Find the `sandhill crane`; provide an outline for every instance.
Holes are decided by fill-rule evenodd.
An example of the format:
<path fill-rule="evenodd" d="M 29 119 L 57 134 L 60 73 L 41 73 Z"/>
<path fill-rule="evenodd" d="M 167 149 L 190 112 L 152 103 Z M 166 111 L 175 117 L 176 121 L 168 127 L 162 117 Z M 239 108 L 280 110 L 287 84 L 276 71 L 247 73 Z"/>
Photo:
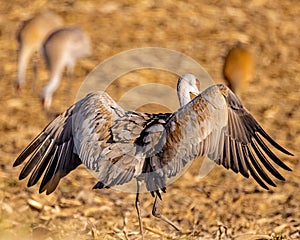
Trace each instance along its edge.
<path fill-rule="evenodd" d="M 50 123 L 25 149 L 14 162 L 14 166 L 18 166 L 29 158 L 20 174 L 19 179 L 24 179 L 31 173 L 28 183 L 28 187 L 36 184 L 44 173 L 39 189 L 40 193 L 45 191 L 48 195 L 55 190 L 61 178 L 65 176 L 82 163 L 93 172 L 98 181 L 94 188 L 108 188 L 127 183 L 133 179 L 137 181 L 136 206 L 141 233 L 143 237 L 142 221 L 140 211 L 139 195 L 141 183 L 144 182 L 147 190 L 155 197 L 152 214 L 179 230 L 178 226 L 160 213 L 157 202 L 161 199 L 161 192 L 165 192 L 168 179 L 179 174 L 188 163 L 197 157 L 206 155 L 216 163 L 243 175 L 246 179 L 251 175 L 262 188 L 268 189 L 268 185 L 276 186 L 275 182 L 267 175 L 267 171 L 277 178 L 284 181 L 284 177 L 276 170 L 271 161 L 285 170 L 292 170 L 274 154 L 266 142 L 287 155 L 293 155 L 272 139 L 244 107 L 236 95 L 228 88 L 221 84 L 211 86 L 189 102 L 189 92 L 197 89 L 198 80 L 190 74 L 179 78 L 177 89 L 179 93 L 180 103 L 184 104 L 179 110 L 171 114 L 149 114 L 123 110 L 107 93 L 100 91 L 91 93 L 76 103 Z M 185 82 L 192 80 L 193 87 Z"/>
<path fill-rule="evenodd" d="M 49 72 L 50 78 L 49 82 L 44 88 L 41 94 L 41 98 L 43 105 L 46 109 L 51 106 L 52 98 L 53 94 L 58 87 L 60 82 L 62 73 L 65 67 L 67 67 L 67 74 L 70 79 L 77 60 L 91 54 L 91 47 L 90 40 L 88 36 L 80 27 L 74 26 L 70 26 L 63 28 L 59 29 L 51 33 L 45 41 L 43 45 L 43 51 Z"/>
<path fill-rule="evenodd" d="M 223 68 L 223 76 L 226 81 L 228 86 L 232 91 L 236 93 L 244 87 L 252 78 L 254 74 L 254 57 L 252 52 L 249 47 L 243 44 L 239 43 L 228 51 L 227 55 L 225 58 Z"/>
<path fill-rule="evenodd" d="M 52 12 L 48 11 L 48 12 L 41 13 L 30 19 L 24 22 L 22 26 L 19 30 L 17 34 L 17 40 L 19 45 L 18 50 L 18 74 L 16 82 L 16 88 L 19 89 L 25 81 L 25 72 L 30 58 L 35 51 L 40 51 L 42 44 L 47 36 L 53 31 L 63 25 L 63 21 L 61 17 L 56 14 Z M 34 65 L 34 73 L 36 67 Z"/>

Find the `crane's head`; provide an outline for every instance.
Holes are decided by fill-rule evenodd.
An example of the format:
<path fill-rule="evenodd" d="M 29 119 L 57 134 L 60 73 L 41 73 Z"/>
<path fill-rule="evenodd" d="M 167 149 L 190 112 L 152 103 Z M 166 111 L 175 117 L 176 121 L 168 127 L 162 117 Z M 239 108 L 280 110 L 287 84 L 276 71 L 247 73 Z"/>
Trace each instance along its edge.
<path fill-rule="evenodd" d="M 191 100 L 191 98 L 190 94 L 197 96 L 200 94 L 200 82 L 194 75 L 190 74 L 185 74 L 178 78 L 177 91 L 181 107 L 187 103 Z"/>
<path fill-rule="evenodd" d="M 184 88 L 190 93 L 191 93 L 197 96 L 198 95 L 200 94 L 200 81 L 192 74 L 183 74 L 178 80 L 178 84 L 177 86 L 178 90 Z"/>

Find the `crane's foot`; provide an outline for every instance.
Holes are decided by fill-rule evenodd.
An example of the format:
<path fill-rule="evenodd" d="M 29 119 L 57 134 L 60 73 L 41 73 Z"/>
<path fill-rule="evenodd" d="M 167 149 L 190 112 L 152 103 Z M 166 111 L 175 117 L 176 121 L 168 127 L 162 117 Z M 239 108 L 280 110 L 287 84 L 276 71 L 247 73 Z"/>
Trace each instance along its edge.
<path fill-rule="evenodd" d="M 180 232 L 182 232 L 182 231 L 179 226 L 178 226 L 173 222 L 166 217 L 160 213 L 158 203 L 160 199 L 159 198 L 157 194 L 156 193 L 154 204 L 153 203 L 152 215 L 158 218 L 172 226 L 173 228 Z"/>

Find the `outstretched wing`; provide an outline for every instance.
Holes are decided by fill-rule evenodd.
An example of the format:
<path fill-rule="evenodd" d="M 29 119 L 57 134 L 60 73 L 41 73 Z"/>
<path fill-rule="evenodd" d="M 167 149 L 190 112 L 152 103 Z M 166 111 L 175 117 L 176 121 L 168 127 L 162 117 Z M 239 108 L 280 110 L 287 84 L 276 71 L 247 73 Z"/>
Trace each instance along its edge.
<path fill-rule="evenodd" d="M 293 156 L 293 155 L 281 146 L 269 136 L 249 112 L 243 106 L 241 102 L 235 94 L 229 89 L 223 85 L 218 85 L 220 91 L 225 98 L 228 112 L 228 122 L 224 134 L 224 143 L 218 142 L 223 145 L 223 152 L 216 158 L 211 158 L 212 160 L 228 169 L 232 169 L 236 173 L 240 172 L 244 177 L 248 177 L 249 173 L 263 188 L 268 189 L 268 187 L 265 182 L 270 185 L 276 187 L 276 185 L 267 174 L 265 170 L 266 170 L 278 179 L 284 181 L 284 177 L 277 171 L 270 161 L 271 160 L 277 165 L 286 170 L 291 171 L 289 167 L 276 156 L 266 143 L 268 143 L 278 150 L 285 154 Z"/>
<path fill-rule="evenodd" d="M 147 174 L 145 179 L 148 190 L 153 191 L 160 189 L 164 189 L 167 178 L 174 176 L 181 172 L 185 165 L 198 156 L 207 156 L 212 160 L 235 172 L 239 172 L 244 176 L 248 178 L 250 173 L 257 182 L 263 187 L 269 189 L 265 182 L 273 186 L 277 186 L 275 184 L 267 174 L 265 169 L 278 179 L 284 180 L 283 176 L 277 171 L 270 161 L 271 160 L 285 170 L 290 170 L 272 151 L 266 144 L 266 141 L 285 154 L 292 155 L 273 140 L 262 128 L 253 117 L 242 105 L 236 95 L 223 85 L 215 85 L 207 89 L 201 94 L 186 105 L 181 108 L 170 117 L 164 128 L 164 133 L 160 135 L 156 148 L 161 150 L 146 159 L 146 170 Z"/>
<path fill-rule="evenodd" d="M 46 190 L 48 195 L 54 191 L 62 177 L 63 177 L 82 163 L 92 172 L 99 181 L 96 185 L 97 188 L 108 187 L 130 181 L 133 177 L 141 173 L 142 169 L 143 160 L 136 152 L 135 140 L 140 134 L 146 123 L 151 120 L 152 115 L 130 112 L 126 112 L 120 107 L 104 92 L 96 92 L 86 96 L 75 104 L 69 109 L 54 120 L 38 135 L 20 155 L 16 160 L 13 166 L 17 166 L 29 158 L 22 170 L 19 177 L 21 179 L 25 178 L 31 173 L 28 186 L 34 185 L 43 176 L 39 191 L 42 192 Z"/>
<path fill-rule="evenodd" d="M 72 131 L 72 121 L 75 105 L 74 105 L 55 119 L 28 145 L 15 161 L 13 165 L 15 167 L 23 163 L 28 158 L 29 158 L 22 170 L 19 176 L 20 180 L 25 179 L 31 172 L 31 175 L 28 181 L 28 187 L 35 185 L 44 173 L 43 181 L 42 179 L 39 191 L 40 193 L 47 190 L 47 195 L 54 191 L 60 180 L 64 176 L 81 164 L 81 161 L 74 150 L 74 145 Z"/>

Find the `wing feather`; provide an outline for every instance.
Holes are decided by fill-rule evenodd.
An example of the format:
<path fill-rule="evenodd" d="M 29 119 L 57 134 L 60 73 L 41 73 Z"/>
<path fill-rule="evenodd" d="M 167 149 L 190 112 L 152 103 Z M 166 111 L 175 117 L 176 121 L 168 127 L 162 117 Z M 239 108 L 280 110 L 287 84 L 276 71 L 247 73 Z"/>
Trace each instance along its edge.
<path fill-rule="evenodd" d="M 49 163 L 49 160 L 47 159 L 51 159 L 51 157 L 53 154 L 53 148 L 49 151 L 52 151 L 43 159 L 41 159 L 35 167 L 28 181 L 28 182 L 27 186 L 29 187 L 35 185 L 41 177 L 45 171 L 45 170 Z"/>
<path fill-rule="evenodd" d="M 45 143 L 39 145 L 38 147 L 32 155 L 28 162 L 25 165 L 20 173 L 19 178 L 19 180 L 21 180 L 27 177 L 35 166 L 42 160 L 43 156 L 47 156 L 48 152 L 48 146 L 49 146 L 51 150 L 51 146 L 53 143 L 53 139 L 51 142 L 50 137 L 49 135 L 44 139 Z M 49 143 L 50 140 L 50 145 Z"/>
<path fill-rule="evenodd" d="M 258 134 L 255 134 L 254 137 L 256 141 L 257 141 L 259 145 L 268 156 L 278 165 L 282 168 L 288 171 L 291 171 L 291 169 L 275 155 L 270 149 L 263 141 Z M 290 153 L 287 155 L 291 155 Z"/>
<path fill-rule="evenodd" d="M 94 188 L 110 187 L 128 182 L 134 177 L 138 177 L 142 172 L 144 160 L 140 151 L 142 148 L 137 144 L 136 140 L 147 125 L 155 125 L 154 122 L 164 121 L 171 114 L 147 114 L 132 112 L 126 112 L 120 107 L 105 93 L 99 91 L 88 95 L 55 119 L 44 129 L 20 155 L 15 162 L 13 166 L 18 166 L 28 158 L 20 174 L 20 179 L 26 178 L 29 174 L 28 186 L 34 185 L 42 178 L 39 191 L 48 194 L 54 191 L 62 178 L 82 163 L 92 172 L 99 181 Z"/>
<path fill-rule="evenodd" d="M 251 141 L 252 148 L 254 149 L 255 153 L 261 161 L 261 162 L 272 175 L 279 179 L 283 181 L 285 181 L 284 177 L 274 168 L 268 160 L 263 153 L 259 148 L 257 145 L 257 143 L 253 141 L 252 143 Z"/>
<path fill-rule="evenodd" d="M 247 167 L 251 175 L 259 185 L 265 189 L 269 190 L 269 187 L 265 184 L 257 173 L 253 168 L 253 166 L 252 166 L 250 161 L 245 162 L 247 163 Z M 248 160 L 250 158 L 249 149 L 244 146 L 243 145 L 243 150 L 244 154 Z"/>
<path fill-rule="evenodd" d="M 236 172 L 241 172 L 242 176 L 248 177 L 248 170 L 257 182 L 263 187 L 267 186 L 261 182 L 264 180 L 271 186 L 277 186 L 265 172 L 260 163 L 264 166 L 266 170 L 279 180 L 284 180 L 283 176 L 280 174 L 270 162 L 266 156 L 275 163 L 282 168 L 290 171 L 291 169 L 284 164 L 269 148 L 259 135 L 263 136 L 265 140 L 278 150 L 288 155 L 293 155 L 273 140 L 263 129 L 248 111 L 243 106 L 237 96 L 226 87 L 222 85 L 218 85 L 219 88 L 226 101 L 228 112 L 228 121 L 225 133 L 227 137 L 231 139 L 230 152 L 231 156 L 230 157 L 234 159 L 234 164 L 230 168 Z M 233 147 L 235 143 L 243 146 L 244 152 L 238 147 Z M 219 162 L 226 167 L 229 167 L 220 159 L 217 163 Z M 226 149 L 229 144 L 225 144 Z M 238 155 L 238 159 L 234 157 Z"/>
<path fill-rule="evenodd" d="M 244 157 L 243 151 L 243 147 L 241 143 L 240 142 L 236 142 L 237 146 L 237 150 L 238 160 L 239 158 L 238 162 L 240 166 L 239 168 L 239 172 L 246 178 L 249 178 L 248 168 L 247 165 L 247 160 L 245 155 Z"/>
<path fill-rule="evenodd" d="M 26 147 L 18 157 L 13 164 L 13 167 L 15 167 L 23 163 L 27 158 L 27 157 L 31 155 L 35 150 L 44 140 L 47 136 L 48 135 L 43 131 Z"/>
<path fill-rule="evenodd" d="M 57 147 L 72 142 L 72 137 L 71 133 L 72 131 L 70 128 L 72 124 L 71 119 L 74 110 L 74 106 L 73 106 L 60 115 L 49 124 L 45 128 L 25 149 L 19 156 L 16 160 L 13 165 L 14 167 L 19 165 L 23 163 L 28 157 L 29 159 L 25 164 L 19 176 L 19 180 L 25 178 L 30 175 L 28 186 L 31 186 L 37 183 L 44 173 L 45 175 L 43 179 L 44 181 L 43 186 L 39 189 L 45 191 L 46 189 L 48 193 L 50 189 L 44 188 L 46 178 L 49 182 L 53 176 L 47 174 L 51 170 L 52 170 L 56 163 L 54 160 L 57 159 L 56 154 L 64 154 L 64 158 L 60 160 L 65 164 L 65 166 L 61 175 L 65 175 L 76 168 L 82 162 L 74 155 L 73 148 L 73 144 L 68 144 L 70 149 L 61 152 L 57 152 Z M 54 191 L 56 186 L 52 186 Z"/>
<path fill-rule="evenodd" d="M 155 185 L 157 189 L 165 187 L 166 181 L 163 179 L 172 177 L 181 173 L 185 165 L 197 157 L 206 155 L 218 164 L 237 173 L 241 173 L 244 177 L 248 178 L 250 174 L 256 181 L 260 185 L 264 188 L 268 189 L 267 185 L 276 186 L 273 180 L 268 176 L 267 171 L 279 180 L 284 180 L 283 176 L 276 169 L 269 160 L 271 160 L 277 165 L 286 170 L 292 170 L 284 164 L 266 144 L 267 141 L 276 149 L 288 155 L 293 155 L 278 144 L 267 134 L 253 117 L 244 107 L 236 95 L 223 85 L 216 85 L 210 87 L 189 103 L 181 108 L 170 117 L 164 126 L 165 130 L 157 144 L 161 144 L 160 151 L 150 158 L 148 171 L 157 172 L 156 177 L 162 177 L 158 186 L 149 173 L 145 184 L 151 187 L 152 192 Z M 159 164 L 161 169 L 156 169 Z M 154 169 L 152 165 L 157 166 Z M 260 135 L 265 139 L 263 140 Z"/>
<path fill-rule="evenodd" d="M 48 194 L 55 190 L 61 178 L 65 176 L 82 163 L 95 175 L 99 182 L 93 188 L 110 187 L 128 182 L 133 178 L 144 178 L 148 190 L 159 195 L 159 189 L 165 191 L 167 179 L 181 174 L 186 166 L 195 158 L 201 156 L 207 156 L 216 163 L 243 175 L 246 179 L 251 175 L 262 187 L 268 189 L 267 185 L 276 186 L 272 179 L 268 176 L 267 172 L 281 180 L 285 179 L 272 164 L 270 160 L 285 170 L 292 170 L 282 162 L 268 146 L 267 142 L 276 149 L 288 155 L 293 155 L 275 142 L 262 128 L 248 111 L 244 108 L 236 95 L 223 85 L 216 85 L 210 87 L 189 103 L 172 114 L 147 114 L 132 112 L 126 112 L 120 107 L 104 92 L 91 93 L 77 103 L 50 123 L 29 145 L 14 162 L 14 166 L 18 166 L 29 158 L 20 174 L 19 178 L 22 179 L 31 174 L 27 186 L 35 185 L 41 177 L 40 193 L 44 191 Z"/>

